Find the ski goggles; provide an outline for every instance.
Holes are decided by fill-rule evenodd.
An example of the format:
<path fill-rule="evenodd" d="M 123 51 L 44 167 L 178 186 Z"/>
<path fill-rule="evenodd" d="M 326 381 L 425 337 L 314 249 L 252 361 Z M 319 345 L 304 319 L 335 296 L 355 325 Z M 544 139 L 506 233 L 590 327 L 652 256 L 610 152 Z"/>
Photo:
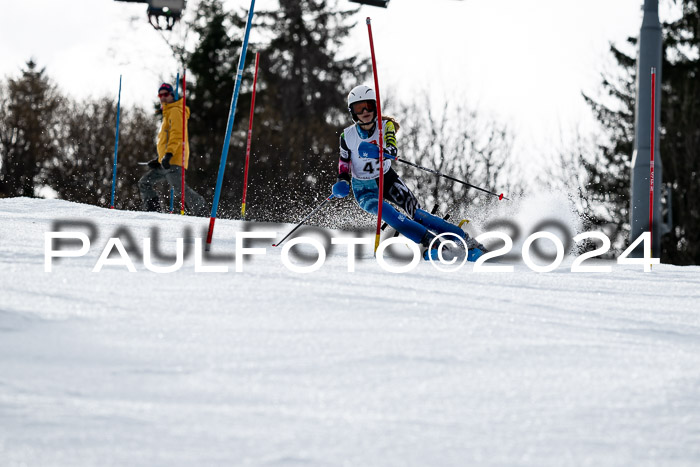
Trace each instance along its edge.
<path fill-rule="evenodd" d="M 164 98 L 168 97 L 171 93 L 166 91 L 167 92 L 159 92 L 158 95 L 159 98 Z"/>
<path fill-rule="evenodd" d="M 370 112 L 376 112 L 376 105 L 374 101 L 362 101 L 358 102 L 352 104 L 351 106 L 353 113 L 357 114 L 361 114 L 366 110 Z"/>

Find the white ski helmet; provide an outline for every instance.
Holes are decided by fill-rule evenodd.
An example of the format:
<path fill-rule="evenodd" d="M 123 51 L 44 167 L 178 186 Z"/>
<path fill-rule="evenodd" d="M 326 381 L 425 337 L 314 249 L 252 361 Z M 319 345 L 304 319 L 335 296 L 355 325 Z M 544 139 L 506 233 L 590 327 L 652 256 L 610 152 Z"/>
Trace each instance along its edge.
<path fill-rule="evenodd" d="M 349 92 L 348 97 L 348 109 L 351 114 L 353 121 L 358 122 L 357 114 L 353 110 L 353 104 L 360 102 L 367 101 L 372 101 L 375 106 L 375 122 L 376 120 L 376 95 L 375 91 L 371 88 L 365 85 L 358 85 Z"/>

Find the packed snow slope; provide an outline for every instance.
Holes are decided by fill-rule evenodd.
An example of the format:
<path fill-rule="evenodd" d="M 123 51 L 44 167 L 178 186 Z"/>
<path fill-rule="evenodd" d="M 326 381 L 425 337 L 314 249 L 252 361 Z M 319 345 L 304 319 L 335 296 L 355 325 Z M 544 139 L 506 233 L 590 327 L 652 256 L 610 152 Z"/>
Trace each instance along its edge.
<path fill-rule="evenodd" d="M 217 220 L 212 253 L 231 257 L 203 263 L 205 267 L 228 267 L 228 272 L 197 272 L 193 253 L 176 272 L 160 274 L 147 269 L 142 258 L 130 253 L 136 273 L 121 265 L 105 264 L 100 272 L 92 272 L 111 236 L 133 241 L 142 254 L 142 239 L 158 233 L 160 251 L 174 255 L 177 237 L 200 237 L 209 219 L 161 214 L 116 211 L 61 201 L 18 198 L 0 200 L 0 466 L 472 466 L 689 466 L 700 465 L 700 268 L 659 265 L 646 274 L 641 267 L 608 262 L 610 273 L 572 273 L 570 256 L 554 272 L 536 273 L 519 260 L 511 273 L 474 273 L 471 263 L 458 272 L 440 272 L 424 261 L 407 274 L 386 273 L 367 251 L 360 255 L 354 273 L 348 272 L 347 247 L 335 248 L 319 271 L 307 274 L 290 271 L 281 261 L 281 248 L 270 247 L 272 240 L 253 242 L 267 254 L 252 256 L 235 272 L 236 232 L 276 230 L 278 239 L 292 226 Z M 60 230 L 90 233 L 90 250 L 80 257 L 54 259 L 45 273 L 45 233 Z M 72 242 L 64 248 L 75 252 L 81 244 Z M 173 262 L 153 260 L 163 268 Z"/>

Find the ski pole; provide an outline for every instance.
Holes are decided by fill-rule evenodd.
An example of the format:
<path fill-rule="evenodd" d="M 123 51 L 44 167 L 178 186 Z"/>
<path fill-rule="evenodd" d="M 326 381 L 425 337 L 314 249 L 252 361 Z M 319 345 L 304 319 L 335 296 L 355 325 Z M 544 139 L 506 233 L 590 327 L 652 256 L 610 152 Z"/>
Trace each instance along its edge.
<path fill-rule="evenodd" d="M 113 169 L 113 173 L 111 195 L 110 209 L 114 209 L 115 194 L 115 190 L 117 178 L 117 156 L 118 152 L 119 132 L 120 110 L 120 102 L 122 83 L 122 76 L 120 75 L 119 89 L 117 109 L 116 128 L 116 135 L 114 151 Z"/>
<path fill-rule="evenodd" d="M 396 158 L 395 160 L 412 166 L 430 173 L 432 173 L 450 180 L 456 182 L 495 196 L 499 198 L 499 200 L 509 200 L 509 198 L 504 197 L 503 193 L 498 194 L 476 186 L 466 182 L 450 176 L 444 174 L 436 170 L 427 168 L 401 158 Z"/>
<path fill-rule="evenodd" d="M 334 198 L 334 195 L 331 195 L 327 198 L 315 208 L 298 224 L 286 235 L 278 243 L 271 245 L 274 247 L 278 246 L 298 229 L 314 214 L 323 207 L 326 203 Z"/>

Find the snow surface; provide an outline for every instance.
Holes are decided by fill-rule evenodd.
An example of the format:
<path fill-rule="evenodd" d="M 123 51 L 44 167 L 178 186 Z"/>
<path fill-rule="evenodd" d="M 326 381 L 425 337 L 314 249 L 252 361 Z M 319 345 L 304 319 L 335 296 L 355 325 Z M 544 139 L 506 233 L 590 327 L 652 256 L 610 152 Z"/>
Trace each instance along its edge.
<path fill-rule="evenodd" d="M 700 464 L 700 267 L 655 266 L 649 274 L 637 266 L 611 264 L 613 273 L 571 273 L 571 256 L 553 273 L 535 273 L 518 261 L 513 273 L 473 273 L 471 263 L 459 272 L 439 272 L 426 262 L 407 274 L 383 272 L 369 253 L 362 254 L 355 273 L 348 273 L 345 247 L 334 250 L 321 270 L 307 275 L 291 272 L 282 264 L 279 249 L 267 246 L 265 256 L 255 256 L 237 273 L 232 259 L 216 264 L 229 266 L 227 273 L 196 273 L 191 255 L 179 271 L 165 275 L 148 271 L 141 260 L 133 258 L 137 272 L 107 264 L 99 274 L 92 271 L 109 237 L 120 228 L 139 243 L 159 227 L 162 249 L 171 254 L 187 226 L 197 233 L 208 226 L 208 219 L 159 214 L 115 211 L 56 200 L 0 199 L 0 466 L 63 466 L 158 465 L 353 466 L 675 466 Z M 44 234 L 65 219 L 92 222 L 100 231 L 86 256 L 54 260 L 51 272 L 44 272 Z M 213 252 L 233 255 L 238 230 L 276 230 L 280 238 L 290 227 L 217 220 Z"/>

